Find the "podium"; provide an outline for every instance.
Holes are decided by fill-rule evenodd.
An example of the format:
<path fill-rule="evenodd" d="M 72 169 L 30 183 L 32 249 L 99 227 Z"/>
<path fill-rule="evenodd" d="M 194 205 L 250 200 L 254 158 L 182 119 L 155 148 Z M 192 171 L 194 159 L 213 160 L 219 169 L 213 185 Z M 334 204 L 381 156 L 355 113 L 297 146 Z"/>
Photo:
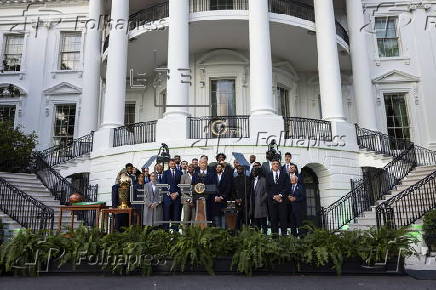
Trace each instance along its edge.
<path fill-rule="evenodd" d="M 194 223 L 199 225 L 199 227 L 203 229 L 206 228 L 208 223 L 211 223 L 207 219 L 207 199 L 210 194 L 214 194 L 216 191 L 216 185 L 207 185 L 203 183 L 198 183 L 192 186 L 190 184 L 189 186 L 185 185 L 178 185 L 182 190 L 182 199 L 191 200 L 196 204 L 195 218 Z"/>
<path fill-rule="evenodd" d="M 237 224 L 238 210 L 237 212 L 236 206 L 236 202 L 234 201 L 229 201 L 227 202 L 227 206 L 224 210 L 225 217 L 226 221 L 227 227 L 229 230 L 236 230 Z"/>

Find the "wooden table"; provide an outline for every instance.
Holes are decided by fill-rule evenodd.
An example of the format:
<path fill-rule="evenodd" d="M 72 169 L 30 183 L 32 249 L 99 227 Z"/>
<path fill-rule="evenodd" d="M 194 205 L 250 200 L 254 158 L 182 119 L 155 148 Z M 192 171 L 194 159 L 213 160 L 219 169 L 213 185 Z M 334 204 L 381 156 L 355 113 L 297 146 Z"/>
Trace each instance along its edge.
<path fill-rule="evenodd" d="M 135 208 L 124 208 L 126 209 L 118 208 L 105 208 L 100 210 L 101 217 L 102 223 L 101 228 L 104 229 L 105 225 L 105 223 L 107 223 L 109 215 L 111 213 L 115 215 L 120 214 L 128 214 L 129 216 L 128 221 L 128 225 L 131 226 L 132 222 L 132 217 L 135 216 L 136 220 L 135 224 L 140 225 L 140 215 L 136 212 Z M 109 229 L 109 232 L 112 232 L 112 229 Z"/>
<path fill-rule="evenodd" d="M 79 211 L 95 211 L 96 213 L 96 222 L 95 226 L 98 226 L 99 222 L 99 214 L 102 209 L 106 208 L 106 204 L 99 204 L 95 205 L 84 205 L 60 206 L 59 227 L 59 232 L 62 228 L 62 222 L 63 212 L 66 211 L 70 211 L 71 213 L 72 220 L 71 221 L 71 228 L 75 227 L 74 226 L 74 212 Z"/>

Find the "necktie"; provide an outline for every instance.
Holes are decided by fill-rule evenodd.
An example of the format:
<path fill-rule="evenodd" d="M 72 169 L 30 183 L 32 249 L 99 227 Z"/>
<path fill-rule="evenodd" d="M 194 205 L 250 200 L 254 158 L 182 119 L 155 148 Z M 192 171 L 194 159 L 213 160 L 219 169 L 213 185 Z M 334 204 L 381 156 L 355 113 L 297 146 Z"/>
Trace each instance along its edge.
<path fill-rule="evenodd" d="M 172 174 L 173 180 L 175 177 L 175 171 L 176 170 L 172 169 Z"/>
<path fill-rule="evenodd" d="M 275 172 L 275 183 L 278 184 L 279 179 L 278 174 L 279 173 Z"/>

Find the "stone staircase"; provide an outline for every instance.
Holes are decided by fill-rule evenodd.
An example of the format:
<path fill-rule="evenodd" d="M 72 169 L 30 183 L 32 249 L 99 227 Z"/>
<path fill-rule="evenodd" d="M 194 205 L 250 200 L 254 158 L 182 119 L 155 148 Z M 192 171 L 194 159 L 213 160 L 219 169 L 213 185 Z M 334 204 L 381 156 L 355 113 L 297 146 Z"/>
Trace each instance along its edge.
<path fill-rule="evenodd" d="M 364 230 L 376 226 L 376 207 L 381 203 L 397 195 L 408 188 L 412 186 L 436 170 L 436 166 L 421 166 L 416 168 L 407 175 L 401 182 L 398 186 L 392 190 L 380 200 L 376 201 L 375 205 L 371 206 L 371 210 L 363 212 L 363 214 L 355 219 L 355 221 L 349 224 L 349 230 Z M 432 202 L 425 199 L 422 193 L 417 192 L 413 196 L 420 205 Z M 401 208 L 401 214 L 406 214 L 410 212 L 412 208 L 405 206 Z"/>
<path fill-rule="evenodd" d="M 6 173 L 0 172 L 0 176 L 12 185 L 23 191 L 32 197 L 54 210 L 54 228 L 55 230 L 59 229 L 60 206 L 61 206 L 60 202 L 53 197 L 50 192 L 40 181 L 35 174 L 15 173 Z M 0 211 L 0 217 L 5 226 L 5 232 L 10 236 L 13 231 L 22 227 L 14 220 L 9 217 Z M 64 213 L 62 221 L 62 230 L 70 226 L 72 217 L 69 213 Z M 77 228 L 81 224 L 74 216 L 74 227 Z M 24 211 L 23 214 L 27 214 Z"/>
<path fill-rule="evenodd" d="M 13 237 L 15 231 L 16 231 L 22 228 L 21 225 L 11 218 L 6 214 L 0 210 L 0 222 L 2 223 L 3 227 L 3 238 L 4 240 L 8 240 L 9 238 Z"/>

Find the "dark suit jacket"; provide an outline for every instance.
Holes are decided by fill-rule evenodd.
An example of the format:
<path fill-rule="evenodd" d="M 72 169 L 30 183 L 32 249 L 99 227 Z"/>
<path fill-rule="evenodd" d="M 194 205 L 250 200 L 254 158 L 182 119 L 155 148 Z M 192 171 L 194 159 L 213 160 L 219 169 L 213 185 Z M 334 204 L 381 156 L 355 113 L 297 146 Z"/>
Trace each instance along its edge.
<path fill-rule="evenodd" d="M 233 177 L 227 174 L 222 173 L 224 174 L 221 175 L 221 179 L 218 183 L 218 175 L 215 175 L 216 181 L 216 189 L 217 189 L 215 194 L 209 196 L 211 204 L 211 211 L 212 216 L 216 216 L 223 215 L 223 209 L 226 208 L 226 204 L 229 197 L 231 193 L 231 187 L 233 179 Z M 224 198 L 223 202 L 218 203 L 214 200 L 216 196 L 219 196 Z"/>
<path fill-rule="evenodd" d="M 173 201 L 177 202 L 180 202 L 180 188 L 178 186 L 180 183 L 182 174 L 181 171 L 180 171 L 176 169 L 175 171 L 175 175 L 173 178 L 171 171 L 171 169 L 169 169 L 163 172 L 162 183 L 164 184 L 168 184 L 169 186 L 169 191 L 170 193 L 177 192 L 179 193 L 179 195 L 176 200 Z M 168 196 L 164 196 L 163 203 L 168 203 L 172 202 L 172 199 Z"/>
<path fill-rule="evenodd" d="M 304 186 L 298 183 L 297 183 L 296 187 L 294 191 L 292 189 L 292 184 L 289 184 L 288 189 L 288 194 L 289 196 L 293 196 L 297 199 L 296 200 L 295 202 L 290 202 L 291 207 L 292 205 L 292 210 L 300 214 L 304 214 L 305 201 L 306 197 Z"/>
<path fill-rule="evenodd" d="M 202 177 L 199 176 L 200 172 L 200 170 L 194 173 L 192 179 L 192 185 L 195 185 L 199 183 L 202 183 L 206 185 L 216 185 L 217 181 L 215 171 L 209 168 L 207 170 L 206 176 Z M 211 202 L 213 194 L 210 194 L 206 200 L 206 210 L 207 218 L 208 220 L 212 220 L 213 216 L 213 211 Z"/>
<path fill-rule="evenodd" d="M 281 169 L 287 173 L 288 173 L 286 166 L 286 162 L 282 167 Z M 298 175 L 298 166 L 294 163 L 291 162 L 290 165 L 294 165 L 296 168 L 296 172 Z"/>
<path fill-rule="evenodd" d="M 267 191 L 269 200 L 270 199 L 272 199 L 274 195 L 281 194 L 285 200 L 286 200 L 288 192 L 289 192 L 289 187 L 290 183 L 288 174 L 282 171 L 280 171 L 280 173 L 278 183 L 275 183 L 273 172 L 269 172 L 266 178 Z"/>

